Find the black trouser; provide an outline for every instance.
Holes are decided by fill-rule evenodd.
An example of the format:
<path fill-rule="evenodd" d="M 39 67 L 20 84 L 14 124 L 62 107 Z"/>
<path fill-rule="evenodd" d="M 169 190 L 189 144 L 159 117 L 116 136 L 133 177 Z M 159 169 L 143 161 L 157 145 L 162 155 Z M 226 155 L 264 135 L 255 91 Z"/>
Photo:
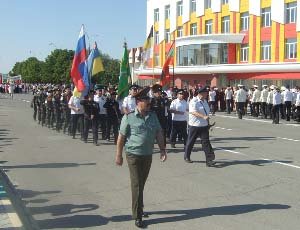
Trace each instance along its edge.
<path fill-rule="evenodd" d="M 279 117 L 280 105 L 282 104 L 277 104 L 279 105 L 274 105 L 272 108 L 273 119 L 273 123 L 278 124 L 279 124 Z"/>
<path fill-rule="evenodd" d="M 132 215 L 133 219 L 142 218 L 144 204 L 143 201 L 143 193 L 145 184 L 151 167 L 152 159 L 152 155 L 141 156 L 132 154 L 127 154 L 126 157 L 129 169 L 130 175 L 131 186 L 132 200 Z"/>
<path fill-rule="evenodd" d="M 99 123 L 101 130 L 102 134 L 102 138 L 104 141 L 107 137 L 106 138 L 107 130 L 107 115 L 105 114 L 99 114 L 99 118 L 98 118 L 99 120 L 98 125 Z"/>
<path fill-rule="evenodd" d="M 200 127 L 190 126 L 189 129 L 187 141 L 186 145 L 184 158 L 186 159 L 190 159 L 191 152 L 197 138 L 200 137 L 202 145 L 202 147 L 206 157 L 206 161 L 213 160 L 215 159 L 215 155 L 212 147 L 210 143 L 209 136 L 209 130 L 208 126 L 202 127 Z"/>
<path fill-rule="evenodd" d="M 42 110 L 41 114 L 42 116 L 41 117 L 42 125 L 43 127 L 46 123 L 46 115 L 47 117 L 46 107 L 44 106 L 42 106 L 41 112 Z"/>
<path fill-rule="evenodd" d="M 78 124 L 79 125 L 81 138 L 81 139 L 85 138 L 83 136 L 83 114 L 71 114 L 72 126 L 72 135 L 74 139 L 75 137 Z"/>
<path fill-rule="evenodd" d="M 60 110 L 56 110 L 56 118 L 55 116 L 56 120 L 56 129 L 58 132 L 61 128 L 62 120 L 61 115 L 61 111 Z"/>
<path fill-rule="evenodd" d="M 54 113 L 53 109 L 50 108 L 50 110 L 48 107 L 47 112 L 47 124 L 48 128 L 53 127 Z"/>
<path fill-rule="evenodd" d="M 258 117 L 259 115 L 259 102 L 254 102 L 252 106 L 254 106 L 252 108 L 253 112 L 253 116 Z"/>
<path fill-rule="evenodd" d="M 296 109 L 296 121 L 299 122 L 300 122 L 300 106 L 297 106 Z"/>
<path fill-rule="evenodd" d="M 285 106 L 286 116 L 286 120 L 289 121 L 290 121 L 291 114 L 292 102 L 290 101 L 285 101 Z"/>
<path fill-rule="evenodd" d="M 227 99 L 226 102 L 226 109 L 228 114 L 230 114 L 232 110 L 231 105 L 231 99 Z"/>
<path fill-rule="evenodd" d="M 117 118 L 107 117 L 107 124 L 106 135 L 106 139 L 110 139 L 110 132 L 112 126 L 113 128 L 113 132 L 114 140 L 115 144 L 117 142 L 118 132 L 119 126 L 119 122 Z"/>
<path fill-rule="evenodd" d="M 215 114 L 216 106 L 216 102 L 214 101 L 210 101 L 209 104 L 210 110 L 211 108 L 211 113 L 214 114 Z"/>
<path fill-rule="evenodd" d="M 261 108 L 262 114 L 265 119 L 267 118 L 267 113 L 268 115 L 267 110 L 267 106 L 266 102 L 261 102 Z"/>
<path fill-rule="evenodd" d="M 159 117 L 159 122 L 161 126 L 163 133 L 164 146 L 166 146 L 166 142 L 167 128 L 167 117 L 161 117 L 160 119 Z"/>
<path fill-rule="evenodd" d="M 236 108 L 239 120 L 240 119 L 242 119 L 242 117 L 245 113 L 244 108 L 245 110 L 245 102 L 236 102 Z"/>
<path fill-rule="evenodd" d="M 171 143 L 174 144 L 176 143 L 176 139 L 177 135 L 182 137 L 184 141 L 184 145 L 186 145 L 187 133 L 187 122 L 185 121 L 174 121 L 173 119 L 172 123 L 171 138 Z"/>
<path fill-rule="evenodd" d="M 98 120 L 99 119 L 95 118 L 91 120 L 90 118 L 84 117 L 84 127 L 83 140 L 86 141 L 87 141 L 89 131 L 90 127 L 92 127 L 93 141 L 93 143 L 97 144 L 98 142 Z"/>
<path fill-rule="evenodd" d="M 285 119 L 286 115 L 285 110 L 285 104 L 281 104 L 280 103 L 279 108 L 281 119 Z"/>
<path fill-rule="evenodd" d="M 273 120 L 273 111 L 272 113 L 273 104 L 267 104 L 267 110 L 271 120 L 272 118 Z"/>
<path fill-rule="evenodd" d="M 33 114 L 33 118 L 36 122 L 37 112 L 37 106 L 35 105 L 33 105 L 34 112 Z"/>
<path fill-rule="evenodd" d="M 71 112 L 70 110 L 66 110 L 65 112 L 64 110 L 64 134 L 67 130 L 69 135 L 71 134 L 71 121 L 70 123 L 71 119 Z"/>

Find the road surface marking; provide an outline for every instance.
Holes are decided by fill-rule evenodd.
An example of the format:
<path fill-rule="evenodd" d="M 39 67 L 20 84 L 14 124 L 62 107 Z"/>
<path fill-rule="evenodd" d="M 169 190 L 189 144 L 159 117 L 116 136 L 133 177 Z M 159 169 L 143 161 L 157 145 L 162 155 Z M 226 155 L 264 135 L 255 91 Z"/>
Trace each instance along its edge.
<path fill-rule="evenodd" d="M 230 131 L 232 131 L 232 129 L 225 128 L 221 127 L 215 127 L 213 128 L 220 129 Z"/>
<path fill-rule="evenodd" d="M 277 138 L 290 141 L 299 142 L 300 140 L 293 139 L 281 137 L 277 137 Z"/>
<path fill-rule="evenodd" d="M 261 158 L 263 160 L 270 161 L 270 162 L 282 165 L 291 167 L 295 168 L 300 169 L 300 166 L 295 165 L 281 162 L 279 161 L 267 159 Z"/>
<path fill-rule="evenodd" d="M 212 147 L 215 149 L 224 151 L 236 154 L 246 156 L 248 155 L 235 151 L 229 150 L 223 148 L 217 147 Z"/>

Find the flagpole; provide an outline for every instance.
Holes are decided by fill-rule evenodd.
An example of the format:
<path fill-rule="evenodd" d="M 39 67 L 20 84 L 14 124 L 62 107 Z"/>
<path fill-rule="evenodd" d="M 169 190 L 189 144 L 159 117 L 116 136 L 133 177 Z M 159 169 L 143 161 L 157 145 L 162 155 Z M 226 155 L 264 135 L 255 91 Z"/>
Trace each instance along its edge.
<path fill-rule="evenodd" d="M 175 38 L 173 41 L 174 49 L 173 62 L 172 67 L 173 65 L 173 74 L 172 79 L 173 83 L 173 87 L 175 87 L 175 64 L 174 66 L 175 60 Z"/>

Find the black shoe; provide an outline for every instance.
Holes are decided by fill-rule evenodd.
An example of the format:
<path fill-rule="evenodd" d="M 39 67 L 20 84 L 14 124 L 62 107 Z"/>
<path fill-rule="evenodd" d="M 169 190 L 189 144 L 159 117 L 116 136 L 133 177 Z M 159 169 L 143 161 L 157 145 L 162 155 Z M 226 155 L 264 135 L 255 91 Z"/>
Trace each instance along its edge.
<path fill-rule="evenodd" d="M 99 144 L 95 142 L 94 143 L 95 146 L 99 146 Z"/>
<path fill-rule="evenodd" d="M 75 136 L 72 136 L 72 139 L 75 139 Z"/>
<path fill-rule="evenodd" d="M 149 214 L 147 212 L 143 212 L 142 215 L 142 217 L 147 218 L 149 217 Z"/>
<path fill-rule="evenodd" d="M 135 222 L 135 226 L 139 228 L 143 228 L 144 226 L 144 221 L 143 223 L 142 219 L 136 219 Z"/>
<path fill-rule="evenodd" d="M 207 162 L 206 160 L 206 166 L 208 167 L 212 167 L 217 163 L 212 160 L 208 160 Z"/>
<path fill-rule="evenodd" d="M 189 159 L 184 159 L 186 163 L 193 163 L 193 161 Z"/>

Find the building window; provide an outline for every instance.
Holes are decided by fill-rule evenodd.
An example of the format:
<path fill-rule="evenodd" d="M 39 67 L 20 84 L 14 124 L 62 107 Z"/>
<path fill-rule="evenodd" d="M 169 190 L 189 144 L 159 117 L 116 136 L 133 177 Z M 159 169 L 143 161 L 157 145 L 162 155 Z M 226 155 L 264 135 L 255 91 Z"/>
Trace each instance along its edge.
<path fill-rule="evenodd" d="M 192 12 L 196 12 L 196 0 L 190 0 L 190 10 L 191 14 Z"/>
<path fill-rule="evenodd" d="M 221 64 L 227 64 L 228 62 L 228 45 L 226 44 L 219 44 L 221 45 L 220 52 L 221 57 L 220 58 Z"/>
<path fill-rule="evenodd" d="M 271 8 L 269 7 L 267 8 L 263 8 L 262 11 L 261 15 L 262 21 L 262 27 L 270 27 L 271 25 Z"/>
<path fill-rule="evenodd" d="M 182 1 L 178 1 L 177 4 L 177 16 L 182 16 L 183 12 L 183 2 Z"/>
<path fill-rule="evenodd" d="M 271 42 L 269 41 L 263 41 L 261 47 L 261 60 L 270 60 L 271 58 Z"/>
<path fill-rule="evenodd" d="M 155 54 L 154 57 L 154 66 L 159 66 L 159 60 L 160 62 L 159 58 L 160 60 L 159 54 Z"/>
<path fill-rule="evenodd" d="M 286 39 L 285 52 L 285 58 L 288 59 L 296 59 L 297 57 L 297 39 Z"/>
<path fill-rule="evenodd" d="M 154 42 L 155 44 L 159 44 L 159 31 L 156 31 L 154 35 Z"/>
<path fill-rule="evenodd" d="M 197 23 L 192 23 L 190 26 L 190 35 L 197 35 Z"/>
<path fill-rule="evenodd" d="M 224 16 L 226 17 L 222 17 L 222 33 L 230 33 L 230 16 Z"/>
<path fill-rule="evenodd" d="M 222 4 L 228 4 L 229 0 L 222 0 Z"/>
<path fill-rule="evenodd" d="M 286 23 L 296 23 L 297 13 L 297 2 L 290 2 L 292 3 L 287 3 L 286 6 Z"/>
<path fill-rule="evenodd" d="M 204 0 L 204 9 L 208 9 L 211 8 L 211 0 Z"/>
<path fill-rule="evenodd" d="M 170 19 L 170 5 L 166 5 L 165 8 L 165 17 L 166 21 L 168 19 Z"/>
<path fill-rule="evenodd" d="M 177 37 L 182 37 L 183 35 L 183 27 L 181 26 L 180 25 L 177 29 Z"/>
<path fill-rule="evenodd" d="M 159 8 L 158 8 L 154 10 L 154 22 L 158 22 L 159 20 Z"/>
<path fill-rule="evenodd" d="M 165 35 L 166 43 L 168 43 L 172 40 L 171 39 L 170 29 L 166 29 L 165 31 Z"/>
<path fill-rule="evenodd" d="M 208 20 L 206 21 L 205 22 L 205 34 L 212 34 L 213 25 L 213 21 L 212 20 Z"/>
<path fill-rule="evenodd" d="M 249 45 L 247 44 L 242 44 L 241 47 L 241 54 L 240 61 L 243 62 L 248 62 L 249 50 Z"/>
<path fill-rule="evenodd" d="M 243 13 L 242 12 L 241 17 L 240 29 L 241 31 L 245 31 L 249 30 L 249 13 L 247 12 Z"/>

